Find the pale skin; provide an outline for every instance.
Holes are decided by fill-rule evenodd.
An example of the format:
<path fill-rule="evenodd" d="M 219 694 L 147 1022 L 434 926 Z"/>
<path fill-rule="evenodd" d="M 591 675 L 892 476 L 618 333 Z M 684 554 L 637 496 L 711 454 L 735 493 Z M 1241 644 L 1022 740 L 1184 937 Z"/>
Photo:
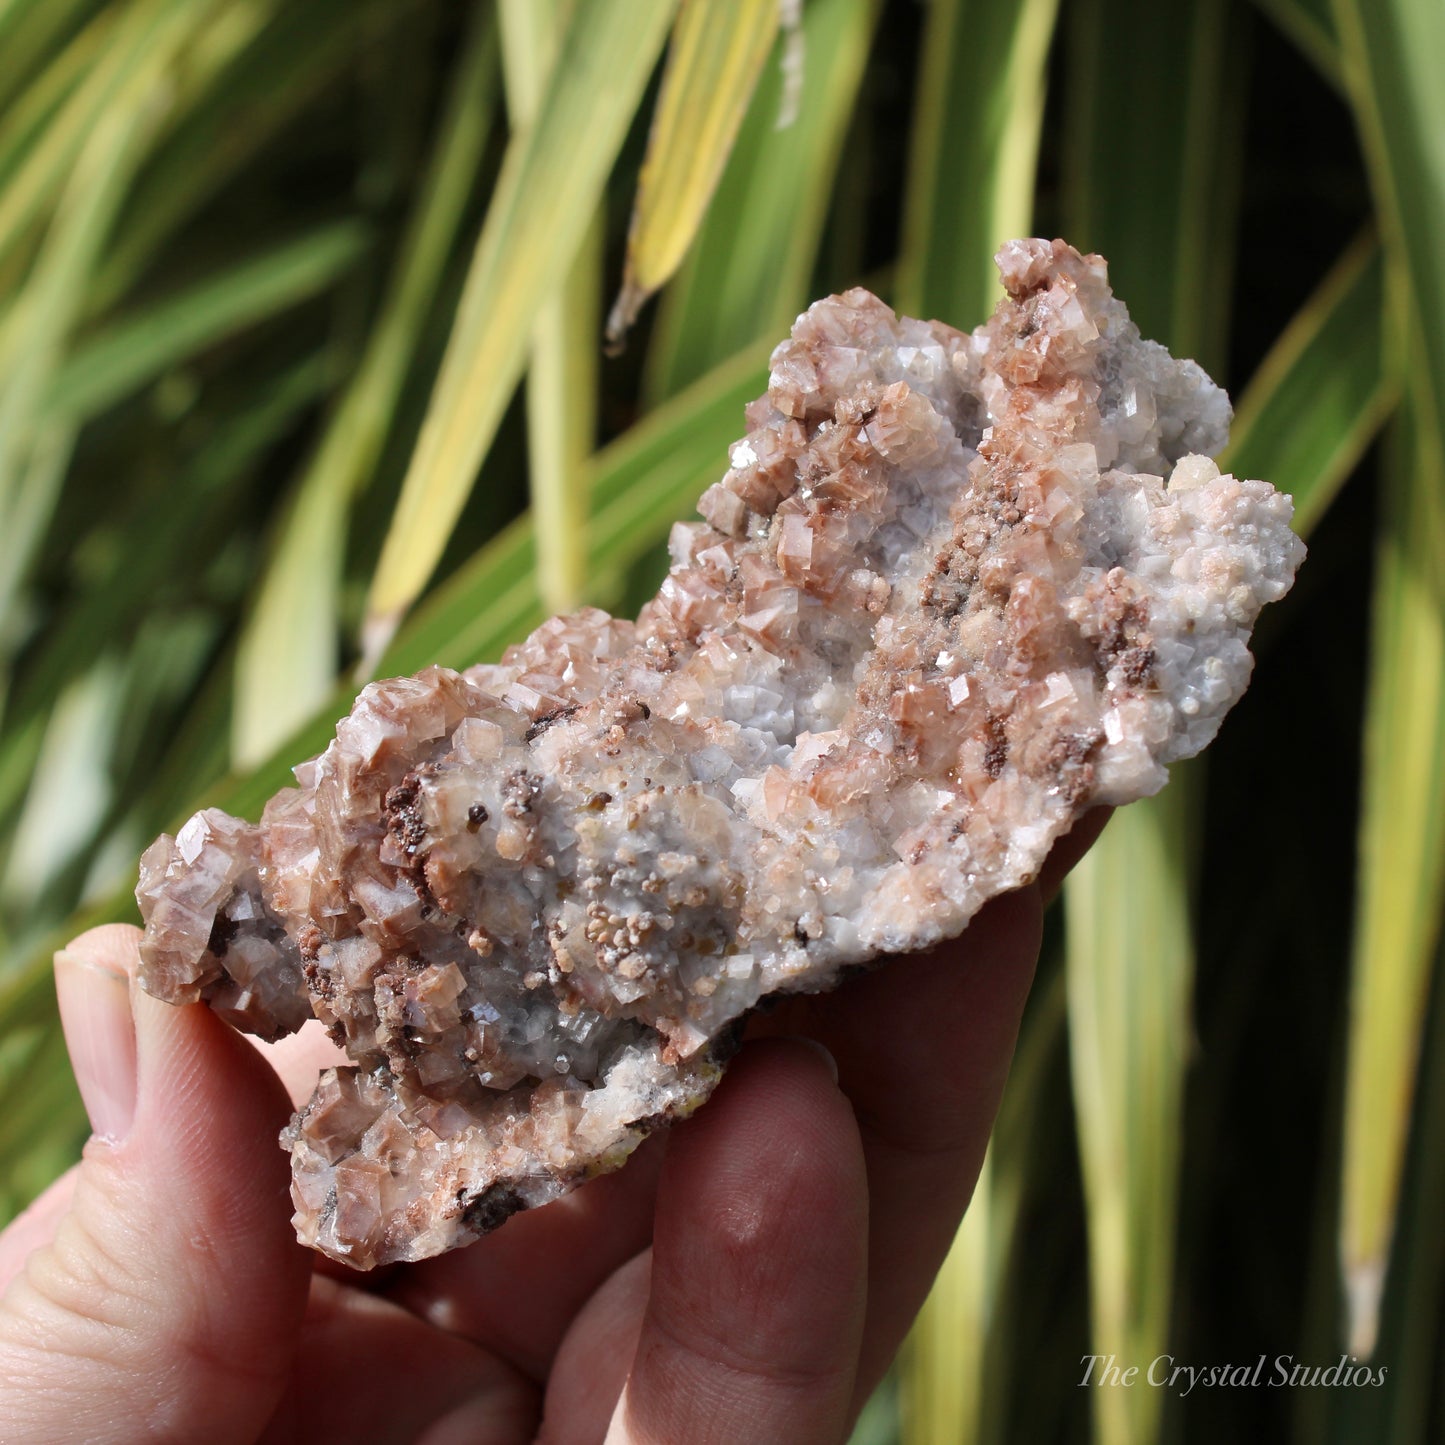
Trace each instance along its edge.
<path fill-rule="evenodd" d="M 1058 845 L 1036 884 L 990 903 L 958 941 L 853 981 L 833 995 L 791 1000 L 758 1020 L 712 1101 L 692 1118 L 647 1142 L 628 1166 L 456 1253 L 364 1276 L 328 1262 L 295 1243 L 279 1128 L 335 1054 L 315 1024 L 271 1047 L 241 1038 L 200 1005 L 173 1009 L 134 987 L 138 931 L 117 924 L 83 934 L 56 959 L 62 1022 L 95 1134 L 76 1165 L 0 1235 L 0 1440 L 24 1442 L 367 1442 L 430 1445 L 643 1445 L 831 1445 L 844 1439 L 923 1301 L 977 1180 L 1037 957 L 1043 906 L 1105 821 L 1098 809 Z"/>

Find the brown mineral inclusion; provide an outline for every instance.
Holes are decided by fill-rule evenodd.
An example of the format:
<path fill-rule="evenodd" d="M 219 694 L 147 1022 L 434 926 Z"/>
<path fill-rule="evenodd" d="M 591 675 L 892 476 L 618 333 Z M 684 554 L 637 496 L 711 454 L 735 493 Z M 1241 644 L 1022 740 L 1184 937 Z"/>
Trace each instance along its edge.
<path fill-rule="evenodd" d="M 272 1039 L 318 1016 L 355 1063 L 329 1071 L 282 1137 L 292 1156 L 297 1229 L 303 1241 L 360 1268 L 437 1254 L 622 1163 L 648 1131 L 706 1100 L 746 1013 L 767 993 L 829 989 L 845 968 L 957 935 L 986 899 L 1026 882 L 1083 809 L 1155 793 L 1170 762 L 1203 749 L 1249 680 L 1248 634 L 1261 606 L 1287 592 L 1304 549 L 1288 527 L 1292 504 L 1265 483 L 1223 476 L 1208 458 L 1226 443 L 1230 404 L 1199 367 L 1143 340 L 1107 286 L 1105 263 L 1056 241 L 1010 242 L 997 258 L 1008 297 L 974 334 L 900 317 L 863 289 L 818 302 L 796 321 L 722 479 L 700 499 L 702 523 L 674 528 L 671 573 L 635 623 L 591 609 L 547 623 L 497 664 L 369 684 L 329 745 L 252 824 L 206 809 L 141 860 L 142 984 L 174 1003 L 202 999 L 236 1026 Z"/>

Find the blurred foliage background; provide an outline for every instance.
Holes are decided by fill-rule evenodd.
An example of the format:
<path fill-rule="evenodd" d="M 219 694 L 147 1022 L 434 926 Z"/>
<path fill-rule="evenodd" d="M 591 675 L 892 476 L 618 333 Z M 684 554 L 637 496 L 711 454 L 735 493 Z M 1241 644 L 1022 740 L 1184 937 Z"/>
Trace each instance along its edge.
<path fill-rule="evenodd" d="M 127 917 L 139 849 L 202 802 L 254 813 L 294 760 L 320 749 L 360 676 L 492 658 L 553 610 L 583 601 L 629 610 L 656 585 L 667 528 L 720 471 L 774 343 L 811 298 L 861 281 L 904 310 L 972 327 L 996 298 L 990 256 L 1005 237 L 1042 232 L 1101 251 L 1143 331 L 1202 361 L 1238 401 L 1228 464 L 1293 492 L 1312 551 L 1294 595 L 1259 630 L 1260 677 L 1203 764 L 1180 768 L 1166 794 L 1117 815 L 1055 916 L 999 1128 L 969 1218 L 897 1369 L 858 1424 L 860 1442 L 1257 1440 L 1407 1442 L 1445 1439 L 1445 992 L 1438 969 L 1445 828 L 1445 8 L 1436 0 L 100 0 L 0 0 L 0 1207 L 8 1216 L 74 1157 L 86 1130 L 55 1020 L 48 950 L 86 922 Z M 1343 1352 L 1388 1371 L 1380 1388 L 1081 1389 L 1084 1355 L 1208 1364 L 1335 1363 Z M 613 339 L 637 317 L 621 356 L 603 359 L 604 313 L 614 295 Z"/>

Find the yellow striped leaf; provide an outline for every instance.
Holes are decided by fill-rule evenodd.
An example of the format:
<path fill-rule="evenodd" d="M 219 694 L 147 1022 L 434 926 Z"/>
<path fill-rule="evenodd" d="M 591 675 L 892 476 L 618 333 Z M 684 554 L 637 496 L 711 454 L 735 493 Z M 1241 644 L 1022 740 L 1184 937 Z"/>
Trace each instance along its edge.
<path fill-rule="evenodd" d="M 1294 530 L 1308 536 L 1399 401 L 1399 379 L 1386 357 L 1383 306 L 1383 265 L 1378 243 L 1371 231 L 1353 242 L 1272 346 L 1238 403 L 1228 448 L 1219 461 L 1222 467 L 1238 475 L 1265 479 L 1294 498 Z"/>
<path fill-rule="evenodd" d="M 588 0 L 571 22 L 535 123 L 512 138 L 484 225 L 439 374 L 371 585 L 363 641 L 365 659 L 373 663 L 434 570 L 520 376 L 538 312 L 576 257 L 629 123 L 664 42 L 676 0 Z"/>
<path fill-rule="evenodd" d="M 1426 1006 L 1445 893 L 1445 466 L 1436 436 L 1423 426 L 1409 397 L 1388 461 L 1385 510 L 1378 548 L 1367 695 L 1363 787 L 1345 1107 L 1340 1250 L 1349 1310 L 1349 1346 L 1366 1356 L 1373 1348 L 1393 1233 Z"/>
<path fill-rule="evenodd" d="M 260 762 L 329 698 L 335 681 L 339 635 L 339 595 L 349 502 L 375 467 L 460 224 L 490 127 L 497 56 L 496 33 L 489 16 L 477 19 L 458 66 L 421 193 L 365 351 L 297 488 L 257 591 L 238 646 L 232 725 L 232 757 L 239 768 Z"/>
<path fill-rule="evenodd" d="M 608 344 L 619 345 L 643 303 L 674 274 L 699 229 L 777 32 L 781 0 L 681 0 L 635 202 L 622 287 L 608 320 Z"/>
<path fill-rule="evenodd" d="M 1445 51 L 1445 9 L 1435 0 L 1334 0 L 1344 76 L 1360 128 L 1389 262 L 1389 292 L 1400 343 L 1394 350 L 1409 379 L 1403 419 L 1390 460 L 1378 555 L 1366 717 L 1342 1180 L 1340 1247 L 1352 1349 L 1372 1350 L 1394 1229 L 1433 948 L 1440 929 L 1445 870 L 1445 455 L 1445 93 L 1438 81 L 1439 58 Z"/>
<path fill-rule="evenodd" d="M 937 317 L 964 329 L 982 322 L 1002 294 L 992 257 L 1004 240 L 1030 233 L 1048 57 L 1059 0 L 1006 0 L 996 4 L 973 0 L 934 0 L 929 11 L 913 130 L 897 296 L 898 308 L 908 314 Z"/>
<path fill-rule="evenodd" d="M 666 288 L 648 341 L 644 391 L 655 404 L 706 373 L 707 368 L 753 341 L 780 338 L 812 298 L 810 288 L 835 178 L 880 11 L 880 0 L 811 0 L 804 12 L 800 40 L 806 60 L 795 116 L 785 130 L 777 128 L 787 85 L 781 64 L 766 65 L 705 219 L 680 271 Z"/>
<path fill-rule="evenodd" d="M 1156 798 L 1121 810 L 1069 880 L 1065 913 L 1070 1056 L 1088 1218 L 1091 1351 L 1114 1354 L 1127 1363 L 1152 1360 L 1166 1348 L 1172 1302 L 1182 1099 L 1195 961 L 1186 886 L 1192 805 L 1189 770 L 1176 766 L 1168 789 Z M 1158 1437 L 1162 1400 L 1160 1390 L 1097 1389 L 1091 1392 L 1097 1439 L 1105 1445 L 1145 1445 Z"/>
<path fill-rule="evenodd" d="M 1190 1039 L 1190 1004 L 1195 971 L 1189 842 L 1198 832 L 1199 765 L 1176 767 L 1167 791 L 1122 810 L 1065 888 L 1070 1045 L 1089 1240 L 1091 1351 L 1146 1362 L 1167 1349 L 1173 1299 L 1183 1085 Z M 1216 371 L 1226 351 L 1228 310 L 1216 299 L 1229 294 L 1241 111 L 1234 97 L 1245 81 L 1233 42 L 1236 19 L 1225 0 L 1158 6 L 1150 0 L 1085 0 L 1072 13 L 1071 111 L 1066 122 L 1067 163 L 1064 178 L 1070 239 L 1109 257 L 1111 280 L 1143 332 Z M 1092 1390 L 1096 1438 L 1104 1445 L 1148 1445 L 1160 1435 L 1162 1402 L 1158 1390 Z M 1139 114 L 1173 116 L 1171 125 L 1139 126 Z"/>
<path fill-rule="evenodd" d="M 586 580 L 587 497 L 582 489 L 583 468 L 594 444 L 596 424 L 597 336 L 603 234 L 600 217 L 593 222 L 558 291 L 542 305 L 535 323 L 527 385 L 527 428 L 531 504 L 536 524 L 538 580 L 544 606 L 553 613 L 572 611 L 582 601 Z M 499 11 L 503 41 L 503 62 L 509 109 L 514 129 L 532 125 L 576 0 L 501 0 Z"/>
<path fill-rule="evenodd" d="M 1005 1418 L 1012 1363 L 1005 1337 L 1025 1188 L 1039 1133 L 1049 1072 L 1065 1040 L 1064 974 L 1057 957 L 1044 962 L 1022 1026 L 999 1116 L 967 1213 L 905 1345 L 900 1381 L 903 1445 L 929 1445 L 937 1440 L 962 1445 L 1007 1439 Z"/>
<path fill-rule="evenodd" d="M 1035 182 L 1048 56 L 1057 18 L 1057 0 L 1013 0 L 992 4 L 934 0 L 928 13 L 913 122 L 896 302 L 899 310 L 968 328 L 982 321 L 1001 293 L 992 256 L 1005 240 L 1032 232 Z M 988 1348 L 1016 1215 L 1020 1153 L 996 1134 L 959 1232 L 909 1339 L 900 1383 L 905 1445 L 941 1440 L 974 1442 L 987 1436 Z"/>

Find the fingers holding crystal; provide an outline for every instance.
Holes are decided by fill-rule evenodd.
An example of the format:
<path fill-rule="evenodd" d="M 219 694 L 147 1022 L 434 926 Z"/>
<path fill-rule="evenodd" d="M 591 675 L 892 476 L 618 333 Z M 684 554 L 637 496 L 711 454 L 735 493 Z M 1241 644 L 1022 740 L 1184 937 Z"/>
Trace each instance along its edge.
<path fill-rule="evenodd" d="M 140 1434 L 223 1443 L 253 1440 L 286 1379 L 311 1266 L 285 1223 L 286 1169 L 274 1139 L 289 1106 L 274 1074 L 250 1046 L 204 1007 L 171 1008 L 132 987 L 138 931 L 114 926 L 84 935 L 57 957 L 57 983 L 66 1037 L 94 1132 L 74 1181 L 74 1191 L 49 1240 L 31 1253 L 0 1304 L 0 1438 L 128 1441 Z"/>
<path fill-rule="evenodd" d="M 737 1441 L 835 1442 L 847 1434 L 866 1299 L 867 1198 L 862 1147 L 851 1110 L 836 1085 L 830 1060 L 795 1041 L 773 1041 L 746 1048 L 711 1106 L 675 1132 L 659 1186 L 649 1294 L 628 1379 L 607 1437 L 609 1445 L 686 1440 L 692 1445 L 730 1445 Z"/>

